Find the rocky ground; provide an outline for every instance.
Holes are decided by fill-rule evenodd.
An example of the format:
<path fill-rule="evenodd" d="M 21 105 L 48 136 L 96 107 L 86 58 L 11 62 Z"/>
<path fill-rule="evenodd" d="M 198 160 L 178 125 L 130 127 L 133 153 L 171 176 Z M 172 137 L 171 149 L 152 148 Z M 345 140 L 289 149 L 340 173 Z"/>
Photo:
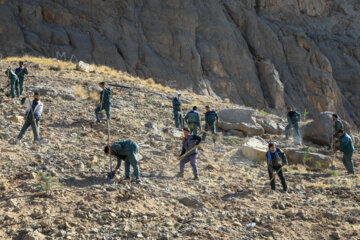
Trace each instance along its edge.
<path fill-rule="evenodd" d="M 0 133 L 1 166 L 0 239 L 132 239 L 136 238 L 161 239 L 360 239 L 360 178 L 358 174 L 351 176 L 346 174 L 338 152 L 336 162 L 337 171 L 333 174 L 327 169 L 318 169 L 297 165 L 286 166 L 286 175 L 290 189 L 289 193 L 282 193 L 278 184 L 276 192 L 271 193 L 264 158 L 253 162 L 242 157 L 243 144 L 249 141 L 248 137 L 231 136 L 228 132 L 221 132 L 218 144 L 213 145 L 210 137 L 201 147 L 198 162 L 200 181 L 192 181 L 191 166 L 187 166 L 184 181 L 173 176 L 179 171 L 176 157 L 181 151 L 180 134 L 173 126 L 171 100 L 174 90 L 154 84 L 152 80 L 141 80 L 100 66 L 94 73 L 76 72 L 74 64 L 42 59 L 31 59 L 27 63 L 30 73 L 26 91 L 40 90 L 44 104 L 44 112 L 41 124 L 41 135 L 47 143 L 40 147 L 32 144 L 32 134 L 30 130 L 23 141 L 15 146 L 9 144 L 8 140 L 17 135 L 22 125 L 22 118 L 25 108 L 18 100 L 9 99 L 1 92 Z M 142 185 L 135 185 L 121 180 L 124 174 L 122 169 L 115 182 L 111 183 L 105 178 L 108 170 L 108 158 L 104 156 L 102 150 L 107 141 L 106 123 L 96 124 L 93 113 L 96 100 L 97 82 L 104 80 L 131 86 L 131 90 L 113 89 L 111 136 L 112 141 L 131 139 L 140 145 L 140 164 L 142 175 Z M 239 107 L 226 101 L 183 92 L 185 105 L 184 110 L 189 110 L 194 104 L 200 107 L 209 104 L 216 110 Z M 263 134 L 262 139 L 276 141 L 280 146 L 301 149 L 310 149 L 312 153 L 320 153 L 331 156 L 325 148 L 307 142 L 303 145 L 293 145 L 292 141 L 284 141 L 284 135 Z M 355 168 L 359 169 L 360 156 L 357 152 L 354 156 Z M 264 115 L 283 124 L 285 119 Z M 5 63 L 15 65 L 18 59 L 12 58 Z"/>

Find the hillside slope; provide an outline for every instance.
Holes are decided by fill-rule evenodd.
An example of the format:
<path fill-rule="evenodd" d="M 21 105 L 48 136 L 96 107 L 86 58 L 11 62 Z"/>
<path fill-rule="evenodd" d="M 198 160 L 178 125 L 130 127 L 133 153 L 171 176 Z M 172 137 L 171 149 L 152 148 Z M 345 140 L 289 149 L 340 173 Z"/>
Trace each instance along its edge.
<path fill-rule="evenodd" d="M 27 93 L 37 90 L 41 93 L 44 104 L 44 113 L 41 125 L 41 135 L 47 141 L 44 146 L 31 145 L 32 135 L 31 130 L 22 142 L 16 146 L 8 144 L 8 139 L 17 135 L 21 127 L 21 118 L 13 118 L 23 114 L 25 107 L 1 94 L 0 164 L 1 168 L 0 191 L 0 239 L 172 239 L 177 237 L 181 239 L 360 239 L 360 216 L 359 205 L 360 181 L 359 174 L 351 176 L 346 174 L 338 153 L 336 163 L 338 176 L 330 175 L 327 169 L 312 171 L 301 165 L 288 166 L 285 173 L 291 190 L 288 194 L 281 193 L 279 184 L 275 193 L 271 193 L 265 163 L 260 160 L 256 163 L 245 159 L 239 154 L 246 139 L 232 136 L 222 133 L 216 147 L 209 141 L 202 144 L 198 161 L 200 181 L 193 181 L 190 166 L 186 167 L 185 180 L 173 177 L 178 171 L 176 158 L 181 150 L 180 133 L 173 129 L 171 98 L 175 90 L 104 67 L 99 67 L 95 74 L 76 71 L 74 64 L 58 62 L 50 59 L 38 59 L 26 58 L 26 63 L 29 67 L 30 75 L 27 85 Z M 93 111 L 97 98 L 97 83 L 104 80 L 131 86 L 131 91 L 113 88 L 111 141 L 131 139 L 140 145 L 140 165 L 143 181 L 141 185 L 133 185 L 120 181 L 125 175 L 122 168 L 115 185 L 106 180 L 108 160 L 103 153 L 103 148 L 107 141 L 106 123 L 95 124 Z M 216 110 L 239 107 L 217 99 L 183 91 L 186 111 L 196 104 L 199 108 L 209 103 Z M 275 141 L 281 147 L 293 147 L 290 141 L 284 141 L 282 136 L 264 134 L 263 139 Z M 313 152 L 328 154 L 326 148 L 307 143 L 299 148 L 308 148 Z M 353 159 L 358 173 L 360 157 L 356 152 Z M 15 65 L 18 59 L 6 59 L 7 64 Z M 52 178 L 41 178 L 41 173 L 50 173 Z M 46 183 L 53 186 L 47 190 Z M 254 221 L 255 226 L 247 226 Z"/>
<path fill-rule="evenodd" d="M 0 6 L 0 52 L 2 56 L 17 56 L 25 53 L 93 63 L 110 66 L 143 78 L 152 78 L 163 85 L 192 90 L 198 93 L 216 95 L 229 98 L 236 103 L 254 107 L 282 111 L 286 105 L 292 105 L 302 112 L 307 109 L 313 117 L 320 111 L 328 110 L 337 112 L 349 121 L 354 121 L 359 127 L 360 109 L 357 105 L 360 100 L 360 86 L 357 80 L 360 76 L 360 6 L 358 0 L 292 0 L 288 1 L 228 0 L 193 1 L 187 0 L 144 1 L 60 0 L 2 0 Z"/>

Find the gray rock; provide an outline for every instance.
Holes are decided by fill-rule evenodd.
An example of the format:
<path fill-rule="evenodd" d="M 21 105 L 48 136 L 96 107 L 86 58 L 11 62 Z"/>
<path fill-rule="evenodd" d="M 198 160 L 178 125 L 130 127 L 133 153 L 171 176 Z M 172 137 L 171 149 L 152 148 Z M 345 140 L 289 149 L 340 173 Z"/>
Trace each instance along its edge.
<path fill-rule="evenodd" d="M 241 137 L 245 137 L 245 135 L 242 131 L 231 129 L 229 132 L 231 135 Z"/>
<path fill-rule="evenodd" d="M 280 81 L 280 77 L 278 72 L 275 68 L 274 64 L 267 60 L 268 61 L 262 61 L 258 63 L 258 67 L 260 75 L 260 80 L 262 84 L 263 90 L 265 87 L 264 95 L 265 99 L 268 99 L 269 104 L 271 108 L 278 109 L 284 109 L 285 105 L 284 96 L 284 86 L 282 82 Z"/>
<path fill-rule="evenodd" d="M 333 113 L 331 112 L 323 112 L 311 122 L 305 125 L 301 130 L 302 136 L 304 140 L 308 140 L 320 145 L 329 145 L 329 136 L 333 130 L 333 122 L 331 117 Z M 351 136 L 350 126 L 346 121 L 342 120 L 345 128 L 345 131 L 349 132 Z"/>
<path fill-rule="evenodd" d="M 265 133 L 272 134 L 281 134 L 282 132 L 281 128 L 279 128 L 279 125 L 273 120 L 267 117 L 258 117 L 257 116 L 256 121 L 260 126 L 262 126 L 265 132 Z"/>
<path fill-rule="evenodd" d="M 241 151 L 242 155 L 248 159 L 256 162 L 260 161 L 265 161 L 266 159 L 265 155 L 267 151 L 268 148 L 267 143 L 265 140 L 260 137 L 252 137 L 245 143 L 241 149 Z"/>
<path fill-rule="evenodd" d="M 301 151 L 297 149 L 293 148 L 284 148 L 283 150 L 285 153 L 290 164 L 302 164 L 305 162 L 307 166 L 315 168 L 321 168 L 325 169 L 328 168 L 331 162 L 331 157 L 322 154 L 309 152 L 307 154 L 306 151 Z M 304 160 L 305 155 L 306 159 Z"/>
<path fill-rule="evenodd" d="M 186 196 L 178 199 L 178 201 L 186 206 L 194 208 L 199 208 L 203 207 L 203 204 L 201 200 L 198 196 L 190 195 L 191 196 Z"/>
<path fill-rule="evenodd" d="M 3 33 L 0 38 L 1 56 L 16 56 L 26 54 L 56 57 L 57 52 L 66 53 L 66 60 L 70 60 L 70 56 L 86 62 L 109 65 L 143 78 L 153 77 L 157 82 L 179 88 L 193 90 L 199 93 L 227 98 L 234 102 L 261 109 L 270 108 L 282 109 L 285 102 L 303 112 L 306 107 L 312 118 L 320 112 L 331 110 L 335 111 L 350 123 L 359 125 L 360 113 L 359 103 L 360 75 L 360 48 L 358 44 L 360 15 L 358 9 L 358 1 L 293 0 L 289 1 L 219 1 L 211 0 L 204 4 L 196 4 L 192 1 L 178 2 L 168 0 L 165 4 L 161 1 L 120 2 L 106 1 L 96 4 L 92 1 L 81 2 L 81 12 L 75 14 L 74 9 L 78 9 L 80 1 L 67 1 L 67 4 L 55 4 L 50 1 L 44 0 L 41 5 L 30 1 L 9 2 L 0 8 L 0 27 Z M 103 11 L 96 11 L 99 7 Z"/>
<path fill-rule="evenodd" d="M 241 107 L 243 108 L 233 109 L 225 109 L 218 111 L 219 119 L 221 122 L 234 123 L 247 123 L 254 124 L 256 123 L 253 117 L 254 113 L 255 115 L 255 110 L 253 109 L 247 108 Z"/>
<path fill-rule="evenodd" d="M 89 64 L 86 63 L 82 61 L 79 61 L 76 66 L 76 68 L 78 71 L 87 72 L 87 73 L 92 72 L 94 71 L 93 67 Z"/>

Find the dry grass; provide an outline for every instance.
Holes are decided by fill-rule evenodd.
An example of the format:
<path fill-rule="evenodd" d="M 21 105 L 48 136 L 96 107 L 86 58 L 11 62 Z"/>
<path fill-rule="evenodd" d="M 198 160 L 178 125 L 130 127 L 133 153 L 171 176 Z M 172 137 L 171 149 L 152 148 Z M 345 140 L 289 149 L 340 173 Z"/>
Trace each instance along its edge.
<path fill-rule="evenodd" d="M 9 57 L 2 60 L 3 61 L 9 63 L 22 61 L 27 62 L 31 62 L 36 64 L 40 64 L 48 67 L 53 66 L 57 66 L 61 67 L 61 70 L 68 69 L 74 69 L 76 66 L 77 65 L 72 62 L 68 61 L 61 61 L 55 58 L 37 57 L 35 57 L 26 55 L 22 57 Z"/>
<path fill-rule="evenodd" d="M 306 186 L 312 188 L 325 188 L 328 186 L 323 183 L 319 182 L 316 183 L 307 183 Z"/>
<path fill-rule="evenodd" d="M 87 91 L 81 86 L 76 86 L 74 90 L 74 95 L 79 98 L 82 99 L 88 99 L 89 96 Z"/>
<path fill-rule="evenodd" d="M 82 86 L 78 85 L 80 86 L 76 86 L 74 90 L 74 95 L 79 98 L 85 100 L 85 99 L 96 100 L 99 98 L 99 92 L 95 91 L 89 91 L 85 89 Z"/>

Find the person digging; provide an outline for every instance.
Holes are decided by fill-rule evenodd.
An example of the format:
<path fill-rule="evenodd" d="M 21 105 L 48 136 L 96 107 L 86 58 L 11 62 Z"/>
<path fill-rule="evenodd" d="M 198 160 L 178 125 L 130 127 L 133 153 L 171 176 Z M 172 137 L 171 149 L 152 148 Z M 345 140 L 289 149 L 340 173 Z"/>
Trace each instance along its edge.
<path fill-rule="evenodd" d="M 350 136 L 341 129 L 336 133 L 340 136 L 339 137 L 336 141 L 334 150 L 334 154 L 339 149 L 342 153 L 343 151 L 343 156 L 342 160 L 345 167 L 349 175 L 350 174 L 354 174 L 354 166 L 353 162 L 352 157 L 354 151 L 354 147 L 353 142 Z"/>
<path fill-rule="evenodd" d="M 130 140 L 126 140 L 124 141 L 120 141 L 116 142 L 110 146 L 105 146 L 104 151 L 106 155 L 110 154 L 117 157 L 117 165 L 114 171 L 110 172 L 108 175 L 108 179 L 113 179 L 121 165 L 121 161 L 124 160 L 125 162 L 125 180 L 130 180 L 130 164 L 133 168 L 134 174 L 136 178 L 130 182 L 139 183 L 141 182 L 140 177 L 140 172 L 138 163 L 137 159 L 137 155 L 139 150 L 139 146 L 134 142 Z"/>
<path fill-rule="evenodd" d="M 34 138 L 34 142 L 39 141 L 40 141 L 40 135 L 39 137 L 40 127 L 40 122 L 41 116 L 43 109 L 43 104 L 40 100 L 40 96 L 38 92 L 34 92 L 34 98 L 31 102 L 29 99 L 29 103 L 25 114 L 25 121 L 21 130 L 17 138 L 17 141 L 21 140 L 24 136 L 26 133 L 28 128 L 31 126 L 33 132 Z"/>
<path fill-rule="evenodd" d="M 275 180 L 276 174 L 278 175 L 281 181 L 281 183 L 283 187 L 284 192 L 288 191 L 286 180 L 283 173 L 283 169 L 282 169 L 284 165 L 288 165 L 288 162 L 285 154 L 280 148 L 276 147 L 274 143 L 269 143 L 268 148 L 269 146 L 269 149 L 266 154 L 266 157 L 268 165 L 268 172 L 270 180 L 271 189 L 275 192 Z"/>
<path fill-rule="evenodd" d="M 110 120 L 111 114 L 110 115 L 111 103 L 111 97 L 112 92 L 110 88 L 106 88 L 106 86 L 105 82 L 100 82 L 99 85 L 102 89 L 102 90 L 100 93 L 100 105 L 95 109 L 95 113 L 97 121 L 97 122 L 101 122 L 102 118 L 99 113 L 103 110 L 105 110 L 107 117 L 108 120 Z"/>
<path fill-rule="evenodd" d="M 182 150 L 181 155 L 176 159 L 181 162 L 180 163 L 180 171 L 176 176 L 181 178 L 184 176 L 184 172 L 185 164 L 189 162 L 192 167 L 193 172 L 194 176 L 194 180 L 199 180 L 198 171 L 196 162 L 198 154 L 198 147 L 202 139 L 198 136 L 190 134 L 190 130 L 188 128 L 184 128 L 183 130 L 184 134 L 184 138 L 182 142 Z"/>

